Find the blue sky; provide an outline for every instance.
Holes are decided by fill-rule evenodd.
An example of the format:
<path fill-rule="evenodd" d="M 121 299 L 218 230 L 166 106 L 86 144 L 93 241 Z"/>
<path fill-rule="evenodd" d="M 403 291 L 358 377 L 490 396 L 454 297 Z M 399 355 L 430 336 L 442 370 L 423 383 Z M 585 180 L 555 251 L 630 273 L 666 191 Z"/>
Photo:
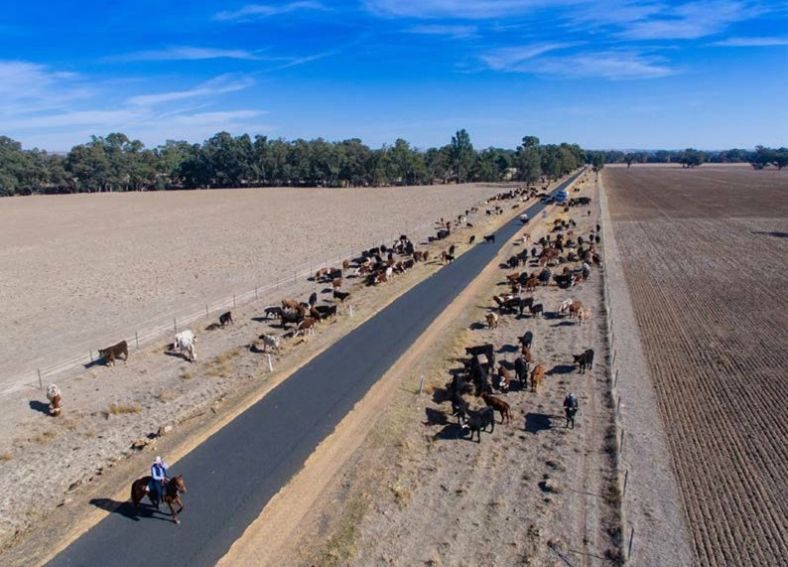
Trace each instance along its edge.
<path fill-rule="evenodd" d="M 0 133 L 22 141 L 25 146 L 60 151 L 98 135 L 120 130 L 152 147 L 170 138 L 198 142 L 220 130 L 290 138 L 360 138 L 374 147 L 403 136 L 419 148 L 446 144 L 454 130 L 467 128 L 476 146 L 516 147 L 523 135 L 536 134 L 545 142 L 574 141 L 587 148 L 717 148 L 788 145 L 788 3 L 779 1 L 719 0 L 685 2 L 610 0 L 297 0 L 252 3 L 241 1 L 92 0 L 47 2 L 7 2 L 0 13 Z"/>

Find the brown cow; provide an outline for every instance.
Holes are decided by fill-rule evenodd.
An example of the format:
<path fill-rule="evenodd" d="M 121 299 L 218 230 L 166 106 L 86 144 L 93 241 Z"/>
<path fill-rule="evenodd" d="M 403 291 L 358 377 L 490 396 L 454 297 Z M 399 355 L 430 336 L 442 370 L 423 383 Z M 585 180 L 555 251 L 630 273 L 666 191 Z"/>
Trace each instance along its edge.
<path fill-rule="evenodd" d="M 298 310 L 302 307 L 299 301 L 295 299 L 286 298 L 282 300 L 282 308 L 285 309 Z"/>
<path fill-rule="evenodd" d="M 499 380 L 498 383 L 498 387 L 502 392 L 506 393 L 509 391 L 512 378 L 510 373 L 502 364 L 499 366 L 498 373 Z"/>
<path fill-rule="evenodd" d="M 537 392 L 539 387 L 544 379 L 545 371 L 544 365 L 540 363 L 536 365 L 536 366 L 531 373 L 531 392 Z"/>
<path fill-rule="evenodd" d="M 498 323 L 499 319 L 497 314 L 493 313 L 488 313 L 485 318 L 488 326 L 490 329 L 494 329 L 498 327 Z"/>
<path fill-rule="evenodd" d="M 116 359 L 118 359 L 122 353 L 124 362 L 126 362 L 128 358 L 128 346 L 126 341 L 122 341 L 108 348 L 99 350 L 99 357 L 106 359 L 107 365 L 114 365 Z"/>
<path fill-rule="evenodd" d="M 534 359 L 532 354 L 530 350 L 527 346 L 523 345 L 521 350 L 522 356 L 527 363 L 532 363 Z"/>
<path fill-rule="evenodd" d="M 313 317 L 305 317 L 298 325 L 294 333 L 294 337 L 305 332 L 310 334 L 314 333 L 314 328 L 317 322 L 317 319 Z"/>
<path fill-rule="evenodd" d="M 335 290 L 340 289 L 342 286 L 343 281 L 341 277 L 337 277 L 339 278 L 334 278 L 332 281 L 332 288 Z"/>
<path fill-rule="evenodd" d="M 511 420 L 510 404 L 500 399 L 485 393 L 486 394 L 482 394 L 482 398 L 487 406 L 493 408 L 493 410 L 499 412 L 501 419 L 501 424 Z"/>

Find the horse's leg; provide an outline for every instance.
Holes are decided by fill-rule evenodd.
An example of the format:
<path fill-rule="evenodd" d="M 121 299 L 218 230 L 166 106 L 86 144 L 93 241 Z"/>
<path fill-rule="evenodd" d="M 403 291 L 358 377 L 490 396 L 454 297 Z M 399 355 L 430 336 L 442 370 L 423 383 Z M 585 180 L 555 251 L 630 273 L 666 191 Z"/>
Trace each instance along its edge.
<path fill-rule="evenodd" d="M 174 523 L 178 524 L 180 523 L 177 517 L 177 513 L 175 511 L 173 507 L 172 501 L 167 501 L 167 503 L 169 507 L 171 512 L 171 516 Z"/>

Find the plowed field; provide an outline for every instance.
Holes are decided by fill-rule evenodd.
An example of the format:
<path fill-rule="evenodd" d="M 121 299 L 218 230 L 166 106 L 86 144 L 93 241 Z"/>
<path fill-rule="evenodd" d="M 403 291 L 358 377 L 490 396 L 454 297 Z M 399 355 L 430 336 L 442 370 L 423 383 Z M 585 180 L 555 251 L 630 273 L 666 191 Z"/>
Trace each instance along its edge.
<path fill-rule="evenodd" d="M 666 430 L 692 536 L 697 563 L 706 566 L 785 566 L 788 555 L 788 484 L 785 473 L 788 456 L 788 200 L 788 172 L 704 166 L 696 170 L 638 167 L 630 169 L 609 168 L 603 172 L 614 226 L 637 319 Z"/>

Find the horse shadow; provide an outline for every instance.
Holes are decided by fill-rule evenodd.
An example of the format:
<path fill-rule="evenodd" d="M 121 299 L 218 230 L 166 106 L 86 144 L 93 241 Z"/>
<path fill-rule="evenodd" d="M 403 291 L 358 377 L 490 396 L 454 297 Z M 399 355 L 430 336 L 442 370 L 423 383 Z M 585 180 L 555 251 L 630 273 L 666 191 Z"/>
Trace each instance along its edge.
<path fill-rule="evenodd" d="M 30 409 L 43 413 L 47 415 L 49 414 L 49 404 L 36 400 L 30 400 L 29 405 Z"/>
<path fill-rule="evenodd" d="M 136 512 L 132 502 L 128 501 L 119 502 L 108 498 L 95 498 L 90 500 L 90 504 L 107 512 L 116 514 L 133 521 L 140 521 L 141 518 L 152 519 L 163 521 L 171 521 L 169 514 L 157 509 L 149 503 L 141 502 L 139 506 L 139 513 Z"/>
<path fill-rule="evenodd" d="M 549 430 L 553 428 L 552 420 L 555 416 L 548 414 L 534 413 L 528 412 L 525 417 L 525 423 L 524 428 L 527 433 L 537 434 L 541 431 Z"/>
<path fill-rule="evenodd" d="M 574 365 L 560 364 L 555 366 L 545 374 L 550 375 L 557 375 L 568 374 L 574 371 L 575 367 Z"/>
<path fill-rule="evenodd" d="M 434 409 L 429 407 L 425 408 L 426 420 L 425 425 L 448 425 L 448 418 L 445 412 Z"/>

